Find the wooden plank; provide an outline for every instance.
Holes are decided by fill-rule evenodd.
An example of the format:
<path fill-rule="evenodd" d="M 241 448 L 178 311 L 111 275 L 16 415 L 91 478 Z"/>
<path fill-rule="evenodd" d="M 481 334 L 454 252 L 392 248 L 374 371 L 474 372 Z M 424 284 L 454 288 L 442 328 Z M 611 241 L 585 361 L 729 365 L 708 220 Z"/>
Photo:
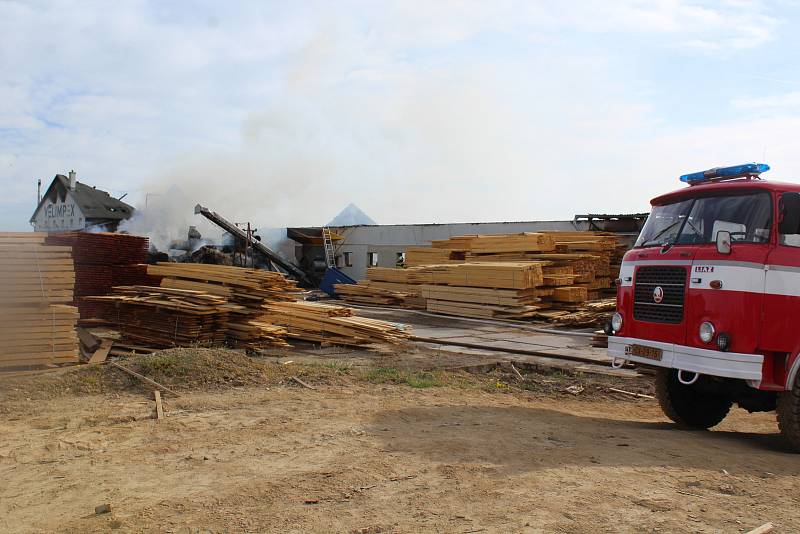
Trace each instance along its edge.
<path fill-rule="evenodd" d="M 87 363 L 93 364 L 105 362 L 107 358 L 112 347 L 113 347 L 114 341 L 109 339 L 103 339 L 100 344 L 99 348 L 95 351 L 89 359 Z"/>
<path fill-rule="evenodd" d="M 747 534 L 766 534 L 771 533 L 774 529 L 774 523 L 768 522 L 754 529 L 750 530 Z"/>
<path fill-rule="evenodd" d="M 156 420 L 160 420 L 164 418 L 164 414 L 160 391 L 157 388 L 153 393 L 154 397 L 156 412 Z"/>
<path fill-rule="evenodd" d="M 132 370 L 125 367 L 116 362 L 111 361 L 110 365 L 142 381 L 159 389 L 160 390 L 168 392 L 176 397 L 180 397 L 180 395 L 172 390 L 145 376 Z"/>

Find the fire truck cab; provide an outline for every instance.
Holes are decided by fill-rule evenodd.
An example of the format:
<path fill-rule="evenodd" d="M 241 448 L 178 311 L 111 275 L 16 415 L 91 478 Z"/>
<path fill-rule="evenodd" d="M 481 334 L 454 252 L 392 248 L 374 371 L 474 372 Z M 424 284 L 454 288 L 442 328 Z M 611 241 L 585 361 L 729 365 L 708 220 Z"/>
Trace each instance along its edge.
<path fill-rule="evenodd" d="M 722 421 L 734 403 L 749 411 L 776 411 L 779 427 L 792 449 L 800 453 L 800 185 L 763 181 L 759 175 L 769 169 L 768 165 L 754 163 L 684 175 L 680 179 L 689 186 L 651 200 L 652 211 L 634 246 L 624 257 L 617 283 L 617 311 L 606 326 L 612 365 L 618 368 L 628 362 L 656 368 L 656 394 L 665 415 L 682 426 L 707 429 Z"/>

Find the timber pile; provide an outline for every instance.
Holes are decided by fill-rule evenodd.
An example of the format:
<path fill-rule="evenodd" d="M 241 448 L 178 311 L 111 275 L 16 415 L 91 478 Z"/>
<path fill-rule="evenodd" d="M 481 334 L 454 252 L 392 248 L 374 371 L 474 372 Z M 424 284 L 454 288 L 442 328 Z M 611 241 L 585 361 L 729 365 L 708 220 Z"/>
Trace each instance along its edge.
<path fill-rule="evenodd" d="M 459 251 L 428 247 L 410 247 L 406 249 L 405 258 L 405 266 L 410 267 L 426 265 L 455 263 L 464 261 L 464 253 Z"/>
<path fill-rule="evenodd" d="M 299 290 L 295 282 L 289 280 L 279 273 L 267 271 L 220 265 L 198 264 L 159 263 L 147 267 L 148 275 L 161 277 L 161 287 L 168 288 L 198 291 L 222 297 L 236 306 L 231 312 L 226 329 L 228 340 L 233 346 L 254 348 L 268 344 L 284 346 L 285 329 L 275 328 L 276 324 L 264 319 L 264 304 L 283 301 L 293 301 L 299 298 Z"/>
<path fill-rule="evenodd" d="M 352 309 L 345 307 L 314 302 L 277 302 L 263 306 L 267 312 L 263 319 L 273 324 L 284 326 L 288 329 L 288 337 L 309 341 L 341 345 L 360 346 L 382 343 L 400 343 L 410 338 L 410 333 L 405 326 L 367 318 L 355 316 Z"/>
<path fill-rule="evenodd" d="M 127 234 L 107 233 L 66 232 L 50 234 L 46 238 L 46 244 L 70 247 L 75 264 L 75 276 L 74 305 L 79 308 L 81 319 L 92 319 L 104 316 L 107 309 L 104 304 L 85 300 L 83 297 L 109 294 L 114 286 L 145 285 L 159 285 L 147 276 L 145 267 L 149 246 L 149 238 Z"/>
<path fill-rule="evenodd" d="M 130 265 L 112 265 L 111 267 L 113 286 L 127 286 L 136 285 L 159 286 L 161 281 L 161 277 L 148 275 L 146 264 L 132 264 Z"/>
<path fill-rule="evenodd" d="M 376 283 L 367 280 L 363 283 L 355 284 L 337 284 L 334 286 L 337 294 L 343 299 L 348 302 L 378 306 L 401 306 L 406 302 L 407 295 L 396 290 L 383 288 L 376 285 Z"/>
<path fill-rule="evenodd" d="M 198 344 L 207 345 L 220 345 L 224 343 L 229 313 L 237 307 L 229 305 L 225 298 L 203 292 L 147 286 L 124 286 L 115 287 L 111 295 L 86 297 L 87 301 L 107 303 L 113 306 L 112 319 L 124 340 L 160 348 Z"/>
<path fill-rule="evenodd" d="M 433 312 L 474 317 L 535 318 L 557 321 L 559 317 L 566 324 L 593 324 L 604 316 L 591 306 L 611 285 L 611 278 L 616 272 L 612 262 L 619 262 L 625 249 L 613 234 L 596 232 L 543 232 L 488 236 L 478 235 L 453 237 L 447 240 L 434 241 L 428 253 L 417 247 L 406 252 L 406 269 L 370 268 L 366 279 L 353 288 L 336 287 L 346 301 L 427 309 Z M 395 292 L 395 299 L 389 299 L 385 291 Z M 427 257 L 429 264 L 422 263 Z"/>
<path fill-rule="evenodd" d="M 380 290 L 394 291 L 395 296 L 403 295 L 401 305 L 402 307 L 418 309 L 425 309 L 426 303 L 421 294 L 421 284 L 431 281 L 430 277 L 425 274 L 423 267 L 411 267 L 403 269 L 375 267 L 367 270 L 367 280 L 359 281 L 358 286 L 366 286 Z"/>
<path fill-rule="evenodd" d="M 543 275 L 541 264 L 532 262 L 493 262 L 491 263 L 465 263 L 453 265 L 435 265 L 425 268 L 426 274 L 430 276 L 430 283 L 456 286 L 511 289 L 531 289 L 543 283 Z"/>
<path fill-rule="evenodd" d="M 0 233 L 0 367 L 12 367 L 77 362 L 79 358 L 78 343 L 75 328 L 78 317 L 77 309 L 65 304 L 72 301 L 75 277 L 70 247 L 44 246 L 46 234 L 27 232 L 23 233 Z"/>
<path fill-rule="evenodd" d="M 72 247 L 75 264 L 98 265 L 122 265 L 141 264 L 146 262 L 149 246 L 148 238 L 128 234 L 106 233 L 66 232 L 68 233 L 49 234 L 46 240 L 47 244 L 66 246 Z"/>
<path fill-rule="evenodd" d="M 591 326 L 601 324 L 610 319 L 612 314 L 616 308 L 616 298 L 612 297 L 599 300 L 581 303 L 570 306 L 566 304 L 562 304 L 559 309 L 547 310 L 542 310 L 538 315 L 549 320 L 551 322 L 563 326 Z"/>
<path fill-rule="evenodd" d="M 162 277 L 161 287 L 200 291 L 224 298 L 233 305 L 226 328 L 228 342 L 236 346 L 256 349 L 268 344 L 286 346 L 285 337 L 309 341 L 361 346 L 381 342 L 398 343 L 411 335 L 398 325 L 355 316 L 352 308 L 300 301 L 300 291 L 295 283 L 280 273 L 219 265 L 159 263 L 148 267 L 148 274 Z"/>
<path fill-rule="evenodd" d="M 486 263 L 467 263 L 443 266 L 430 266 L 426 269 L 430 275 L 431 283 L 423 286 L 422 295 L 426 300 L 428 312 L 474 317 L 526 318 L 533 316 L 538 310 L 539 297 L 536 288 L 543 283 L 542 265 L 534 262 L 488 262 Z"/>

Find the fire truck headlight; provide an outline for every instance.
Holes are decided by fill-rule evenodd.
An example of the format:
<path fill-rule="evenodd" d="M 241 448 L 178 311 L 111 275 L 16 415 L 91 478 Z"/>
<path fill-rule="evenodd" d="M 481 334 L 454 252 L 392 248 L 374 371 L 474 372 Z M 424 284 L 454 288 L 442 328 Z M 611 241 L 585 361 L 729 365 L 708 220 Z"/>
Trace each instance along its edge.
<path fill-rule="evenodd" d="M 611 322 L 611 326 L 614 332 L 615 333 L 619 332 L 622 328 L 623 324 L 623 317 L 620 313 L 616 312 L 612 317 Z"/>
<path fill-rule="evenodd" d="M 714 339 L 715 330 L 713 324 L 709 322 L 704 322 L 700 325 L 699 332 L 699 336 L 701 340 L 705 343 L 709 343 Z"/>

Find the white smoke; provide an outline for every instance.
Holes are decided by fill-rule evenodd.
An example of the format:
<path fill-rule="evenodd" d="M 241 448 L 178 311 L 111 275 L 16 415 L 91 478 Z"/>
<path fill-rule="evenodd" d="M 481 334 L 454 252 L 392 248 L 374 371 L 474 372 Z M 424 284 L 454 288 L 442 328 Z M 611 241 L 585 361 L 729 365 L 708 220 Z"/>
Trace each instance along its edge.
<path fill-rule="evenodd" d="M 183 238 L 187 224 L 201 224 L 191 209 L 197 202 L 235 222 L 250 222 L 258 229 L 324 225 L 351 201 L 384 224 L 508 220 L 571 219 L 576 213 L 647 211 L 647 197 L 672 185 L 677 153 L 688 158 L 680 168 L 702 168 L 710 151 L 687 150 L 696 140 L 667 136 L 658 116 L 654 116 L 644 92 L 628 84 L 599 56 L 543 53 L 525 56 L 480 54 L 413 60 L 404 55 L 419 37 L 429 41 L 436 28 L 414 25 L 396 28 L 387 17 L 375 41 L 350 27 L 349 22 L 329 13 L 295 53 L 287 52 L 264 94 L 263 103 L 240 112 L 238 137 L 228 136 L 223 146 L 206 148 L 178 159 L 152 176 L 145 189 L 156 192 L 175 185 L 187 198 L 185 205 L 165 204 L 165 208 L 182 214 L 154 218 L 150 231 Z M 709 134 L 704 146 L 736 147 L 743 155 L 752 139 L 730 139 L 745 130 L 725 128 L 724 140 Z M 442 12 L 442 28 L 457 23 Z M 674 139 L 675 150 L 665 151 L 661 145 Z M 721 164 L 729 160 L 722 152 L 713 158 Z M 653 174 L 655 178 L 644 181 L 637 177 Z M 279 249 L 282 242 L 266 240 Z"/>
<path fill-rule="evenodd" d="M 194 245 L 188 252 L 193 253 L 203 246 L 208 245 L 220 246 L 234 245 L 230 235 L 200 215 L 194 213 L 194 206 L 199 202 L 190 196 L 183 187 L 173 184 L 166 191 L 158 193 L 147 193 L 143 204 L 134 213 L 132 218 L 121 223 L 118 231 L 148 237 L 152 248 L 162 252 L 168 252 L 172 244 L 176 243 L 182 246 L 188 243 Z M 294 241 L 287 239 L 285 228 L 262 228 L 250 221 L 252 230 L 260 237 L 263 244 L 287 259 L 294 260 Z M 228 217 L 241 211 L 234 209 L 226 211 L 219 211 L 220 215 L 235 223 L 241 223 L 244 229 L 248 220 Z M 190 226 L 194 226 L 203 237 L 194 243 L 189 243 L 188 234 Z M 205 205 L 213 211 L 218 211 L 218 207 Z"/>
<path fill-rule="evenodd" d="M 152 247 L 162 252 L 167 252 L 172 242 L 188 239 L 189 225 L 197 226 L 204 238 L 213 242 L 210 233 L 213 230 L 207 222 L 196 220 L 193 215 L 193 205 L 189 196 L 184 193 L 183 189 L 175 184 L 165 190 L 145 193 L 143 202 L 137 206 L 133 216 L 120 224 L 119 231 L 137 235 L 147 236 Z"/>

